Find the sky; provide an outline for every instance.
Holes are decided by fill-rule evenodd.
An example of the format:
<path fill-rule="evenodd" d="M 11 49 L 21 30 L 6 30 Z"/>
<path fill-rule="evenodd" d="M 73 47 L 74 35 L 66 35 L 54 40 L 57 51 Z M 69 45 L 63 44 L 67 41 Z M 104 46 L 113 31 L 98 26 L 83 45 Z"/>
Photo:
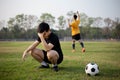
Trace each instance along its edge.
<path fill-rule="evenodd" d="M 115 19 L 117 17 L 119 17 L 120 19 L 120 0 L 0 0 L 0 20 L 8 20 L 9 18 L 14 17 L 19 14 L 22 14 L 35 15 L 39 17 L 42 13 L 46 13 L 46 12 L 51 14 L 56 17 L 58 17 L 62 15 L 63 15 L 63 16 L 67 14 L 67 12 L 72 11 L 76 12 L 77 11 L 84 13 L 90 17 L 100 17 L 105 18 L 110 17 L 108 18 Z"/>

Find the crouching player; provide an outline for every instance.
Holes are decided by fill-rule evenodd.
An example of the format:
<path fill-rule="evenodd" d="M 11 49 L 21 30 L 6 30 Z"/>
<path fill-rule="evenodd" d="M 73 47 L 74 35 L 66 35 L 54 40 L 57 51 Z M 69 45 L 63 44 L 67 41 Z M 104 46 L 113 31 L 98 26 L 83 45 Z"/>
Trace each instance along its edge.
<path fill-rule="evenodd" d="M 53 70 L 57 72 L 59 70 L 58 65 L 59 64 L 63 61 L 63 54 L 62 52 L 60 43 L 58 38 L 57 35 L 56 36 L 53 32 L 52 33 L 48 24 L 44 22 L 43 22 L 41 23 L 40 23 L 37 30 L 38 32 L 38 39 L 23 52 L 23 54 L 22 59 L 25 60 L 25 57 L 27 54 L 28 53 L 31 51 L 31 54 L 33 58 L 37 60 L 37 61 L 41 63 L 40 69 L 41 68 L 49 68 L 49 64 L 52 64 Z M 35 48 L 41 43 L 44 48 L 44 50 Z"/>

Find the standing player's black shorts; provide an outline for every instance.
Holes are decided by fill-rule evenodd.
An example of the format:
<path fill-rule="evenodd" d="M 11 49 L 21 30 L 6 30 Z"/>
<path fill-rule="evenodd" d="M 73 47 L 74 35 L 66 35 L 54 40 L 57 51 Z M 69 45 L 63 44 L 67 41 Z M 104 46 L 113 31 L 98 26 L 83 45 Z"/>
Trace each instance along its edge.
<path fill-rule="evenodd" d="M 72 39 L 79 40 L 81 39 L 81 37 L 80 33 L 77 34 L 72 36 Z"/>

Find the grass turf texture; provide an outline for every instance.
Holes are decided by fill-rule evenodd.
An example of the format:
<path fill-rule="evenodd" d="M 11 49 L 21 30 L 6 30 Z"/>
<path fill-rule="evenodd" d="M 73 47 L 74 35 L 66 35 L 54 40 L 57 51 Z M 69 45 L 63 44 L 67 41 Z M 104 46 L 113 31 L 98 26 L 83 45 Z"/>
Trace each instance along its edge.
<path fill-rule="evenodd" d="M 60 70 L 57 72 L 55 72 L 50 69 L 39 69 L 37 68 L 40 64 L 29 55 L 26 59 L 25 63 L 24 61 L 23 63 L 21 59 L 23 51 L 31 44 L 33 43 L 31 42 L 0 42 L 0 80 L 119 80 L 120 78 L 120 42 L 85 42 L 86 52 L 84 53 L 81 52 L 81 48 L 79 44 L 80 43 L 76 43 L 76 52 L 74 53 L 70 52 L 72 51 L 71 46 L 71 42 L 61 42 L 61 46 L 64 54 L 64 60 L 59 66 Z M 98 64 L 100 69 L 100 72 L 98 76 L 87 76 L 85 73 L 85 66 L 90 62 L 94 62 Z M 41 48 L 43 47 L 39 46 L 37 47 Z"/>

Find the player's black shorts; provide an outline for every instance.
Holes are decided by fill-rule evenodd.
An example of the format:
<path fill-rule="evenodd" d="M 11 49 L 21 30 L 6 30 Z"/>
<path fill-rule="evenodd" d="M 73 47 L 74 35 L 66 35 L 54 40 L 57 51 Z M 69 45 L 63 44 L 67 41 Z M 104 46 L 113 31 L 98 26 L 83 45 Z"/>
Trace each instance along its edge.
<path fill-rule="evenodd" d="M 42 50 L 44 55 L 44 61 L 51 64 L 52 63 L 48 60 L 47 53 L 45 50 Z M 59 60 L 58 58 L 57 64 L 59 64 L 63 61 L 63 57 L 58 54 L 59 56 Z"/>
<path fill-rule="evenodd" d="M 82 39 L 81 38 L 80 32 L 79 34 L 74 35 L 73 34 L 72 39 L 78 40 Z"/>

